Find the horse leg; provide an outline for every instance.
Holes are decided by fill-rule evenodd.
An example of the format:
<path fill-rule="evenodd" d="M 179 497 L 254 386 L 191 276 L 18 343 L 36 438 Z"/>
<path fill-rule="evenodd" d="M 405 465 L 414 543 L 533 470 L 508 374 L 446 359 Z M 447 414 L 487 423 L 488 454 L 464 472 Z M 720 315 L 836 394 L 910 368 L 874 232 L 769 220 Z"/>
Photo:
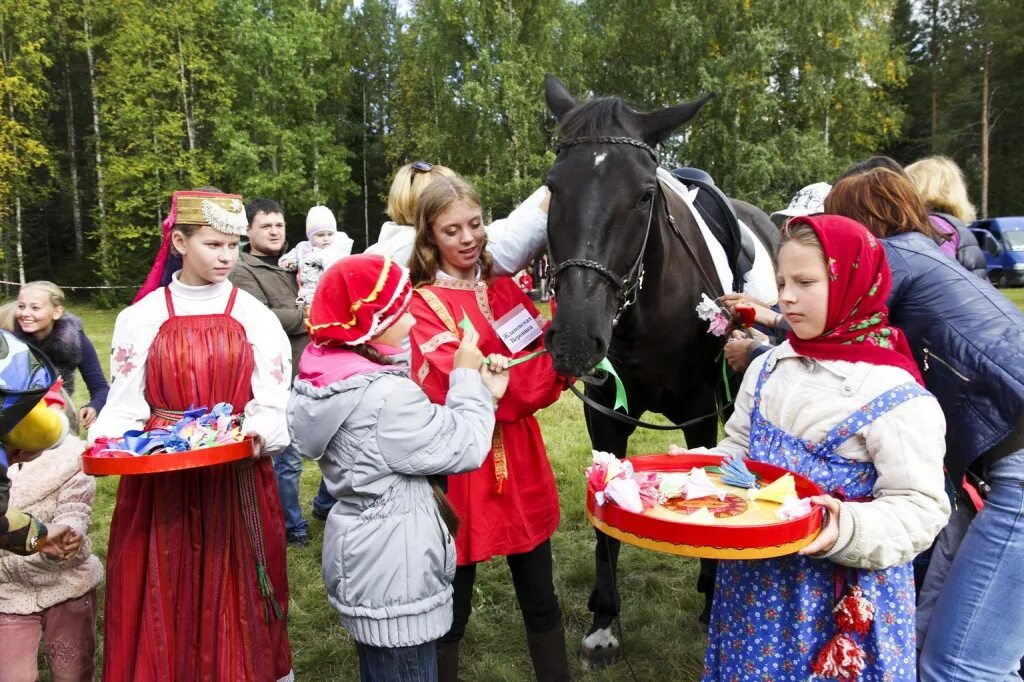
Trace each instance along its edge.
<path fill-rule="evenodd" d="M 601 669 L 613 663 L 619 652 L 619 642 L 612 632 L 612 624 L 619 613 L 621 602 L 616 583 L 617 563 L 621 542 L 595 528 L 596 541 L 595 548 L 595 583 L 588 602 L 588 608 L 593 614 L 592 624 L 581 645 L 581 662 L 585 670 Z M 635 428 L 586 410 L 586 422 L 594 449 L 612 453 L 621 458 L 625 456 L 628 439 Z"/>
<path fill-rule="evenodd" d="M 716 575 L 717 561 L 713 559 L 700 559 L 700 568 L 697 580 L 697 592 L 704 594 L 704 608 L 697 620 L 706 626 L 710 619 L 710 613 L 713 600 Z M 712 447 L 717 444 L 718 421 L 710 419 L 683 430 L 688 447 Z"/>

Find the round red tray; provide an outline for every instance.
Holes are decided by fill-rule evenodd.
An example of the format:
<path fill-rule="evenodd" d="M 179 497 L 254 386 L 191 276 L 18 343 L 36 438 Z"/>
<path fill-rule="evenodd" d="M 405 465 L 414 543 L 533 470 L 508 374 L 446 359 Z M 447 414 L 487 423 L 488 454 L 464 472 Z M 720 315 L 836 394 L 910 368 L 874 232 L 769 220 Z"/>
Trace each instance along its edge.
<path fill-rule="evenodd" d="M 82 453 L 82 472 L 95 476 L 151 474 L 211 466 L 244 459 L 253 455 L 253 436 L 247 435 L 241 442 L 177 453 L 147 455 L 135 457 L 95 457 Z"/>
<path fill-rule="evenodd" d="M 610 536 L 632 545 L 660 552 L 692 557 L 724 559 L 751 559 L 776 557 L 794 553 L 809 544 L 820 531 L 823 515 L 821 506 L 813 505 L 810 514 L 788 521 L 773 516 L 779 505 L 765 501 L 748 501 L 741 488 L 726 488 L 731 494 L 726 500 L 743 507 L 741 511 L 729 510 L 727 518 L 718 518 L 715 523 L 709 524 L 686 522 L 684 514 L 660 505 L 640 513 L 630 512 L 610 501 L 599 507 L 596 503 L 593 488 L 588 484 L 586 507 L 587 516 L 593 525 Z M 723 458 L 719 455 L 691 454 L 672 455 L 656 454 L 628 458 L 636 472 L 674 473 L 685 472 L 697 467 L 719 466 Z M 817 485 L 803 476 L 769 464 L 745 459 L 748 469 L 767 484 L 790 472 L 795 479 L 798 496 L 802 498 L 823 493 Z M 688 503 L 671 501 L 666 505 L 684 505 Z"/>

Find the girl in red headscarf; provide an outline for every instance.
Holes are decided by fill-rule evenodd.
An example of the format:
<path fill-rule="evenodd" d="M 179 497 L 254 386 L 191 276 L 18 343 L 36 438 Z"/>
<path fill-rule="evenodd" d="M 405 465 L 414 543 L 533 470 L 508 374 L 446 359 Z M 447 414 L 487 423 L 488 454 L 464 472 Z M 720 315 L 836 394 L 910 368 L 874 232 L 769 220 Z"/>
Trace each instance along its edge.
<path fill-rule="evenodd" d="M 257 452 L 252 460 L 173 472 L 121 477 L 108 545 L 103 680 L 140 682 L 172 680 L 277 680 L 293 678 L 287 630 L 288 589 L 283 519 L 270 457 L 289 443 L 285 418 L 290 372 L 290 345 L 276 317 L 255 298 L 234 288 L 226 278 L 238 257 L 238 242 L 248 227 L 240 196 L 211 192 L 175 192 L 165 228 L 165 241 L 153 273 L 160 272 L 171 250 L 182 265 L 166 282 L 153 274 L 135 304 L 119 313 L 113 333 L 111 363 L 112 384 L 107 403 L 89 432 L 90 439 L 121 436 L 128 430 L 163 428 L 178 421 L 187 409 L 225 402 L 244 417 L 242 431 L 255 437 Z"/>
<path fill-rule="evenodd" d="M 778 465 L 814 480 L 827 494 L 810 499 L 828 509 L 827 520 L 818 537 L 796 555 L 757 561 L 720 561 L 705 660 L 704 680 L 761 679 L 784 680 L 831 679 L 916 681 L 913 573 L 910 560 L 929 546 L 950 513 L 943 485 L 944 419 L 936 401 L 924 388 L 902 332 L 889 324 L 885 302 L 892 280 L 881 244 L 860 224 L 835 215 L 793 219 L 785 229 L 779 255 L 780 308 L 791 329 L 787 341 L 754 361 L 747 373 L 717 452 Z"/>

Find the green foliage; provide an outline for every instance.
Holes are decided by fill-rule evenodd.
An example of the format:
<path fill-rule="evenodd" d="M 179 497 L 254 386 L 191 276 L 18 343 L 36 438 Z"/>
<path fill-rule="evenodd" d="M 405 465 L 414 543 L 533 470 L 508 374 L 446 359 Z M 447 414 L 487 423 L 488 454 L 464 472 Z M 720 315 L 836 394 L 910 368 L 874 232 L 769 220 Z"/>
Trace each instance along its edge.
<path fill-rule="evenodd" d="M 449 165 L 477 184 L 492 217 L 503 215 L 544 181 L 558 135 L 543 101 L 543 74 L 556 73 L 578 97 L 617 94 L 643 110 L 667 106 L 713 90 L 717 95 L 689 126 L 663 144 L 664 163 L 704 166 L 727 192 L 771 210 L 785 204 L 799 186 L 833 177 L 849 162 L 886 149 L 906 162 L 932 151 L 950 154 L 964 167 L 977 198 L 981 175 L 981 53 L 991 53 L 991 213 L 1024 211 L 1019 185 L 1024 130 L 1012 116 L 1024 103 L 1023 45 L 1016 30 L 1024 21 L 1024 5 L 1013 0 L 733 0 L 636 0 L 414 0 L 107 0 L 0 0 L 0 226 L 7 238 L 0 246 L 0 266 L 11 272 L 14 193 L 22 199 L 28 274 L 68 283 L 126 285 L 106 298 L 121 303 L 151 264 L 172 190 L 211 184 L 247 197 L 269 196 L 283 203 L 294 243 L 310 205 L 326 203 L 361 250 L 376 237 L 393 171 L 417 157 Z M 79 196 L 82 249 L 70 236 L 75 194 Z M 936 131 L 931 131 L 933 89 L 937 92 Z"/>

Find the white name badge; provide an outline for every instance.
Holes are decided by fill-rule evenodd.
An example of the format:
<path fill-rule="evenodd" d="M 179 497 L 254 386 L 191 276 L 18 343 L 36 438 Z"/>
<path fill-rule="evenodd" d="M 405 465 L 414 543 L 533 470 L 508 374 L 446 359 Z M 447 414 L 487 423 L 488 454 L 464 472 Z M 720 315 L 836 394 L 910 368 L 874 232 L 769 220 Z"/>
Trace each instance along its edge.
<path fill-rule="evenodd" d="M 494 327 L 497 333 L 511 353 L 515 353 L 523 349 L 542 335 L 542 330 L 540 325 L 523 304 L 519 304 L 495 322 Z"/>

